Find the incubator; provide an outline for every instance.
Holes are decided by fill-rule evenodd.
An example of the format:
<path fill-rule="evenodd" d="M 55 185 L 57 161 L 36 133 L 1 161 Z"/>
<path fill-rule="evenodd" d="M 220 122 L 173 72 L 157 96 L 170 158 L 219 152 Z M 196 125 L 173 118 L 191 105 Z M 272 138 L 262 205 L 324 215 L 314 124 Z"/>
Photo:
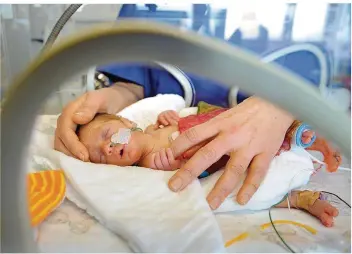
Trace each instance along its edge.
<path fill-rule="evenodd" d="M 281 106 L 312 126 L 340 148 L 345 156 L 349 157 L 351 152 L 350 139 L 351 124 L 347 104 L 338 104 L 342 99 L 331 99 L 338 94 L 338 98 L 347 98 L 349 104 L 350 97 L 346 96 L 344 83 L 349 73 L 344 71 L 346 60 L 346 51 L 342 54 L 340 49 L 351 43 L 341 40 L 343 45 L 336 46 L 338 41 L 323 42 L 335 46 L 333 54 L 338 64 L 333 65 L 321 47 L 308 43 L 286 46 L 274 51 L 275 45 L 284 45 L 286 40 L 307 38 L 307 34 L 301 34 L 293 25 L 292 13 L 295 11 L 304 17 L 304 11 L 289 4 L 285 15 L 281 15 L 285 26 L 292 27 L 287 30 L 268 25 L 277 23 L 267 17 L 266 26 L 260 24 L 260 29 L 253 29 L 253 23 L 258 24 L 254 14 L 249 12 L 242 19 L 252 21 L 242 26 L 240 21 L 226 21 L 211 22 L 212 11 L 218 15 L 224 15 L 224 8 L 230 14 L 232 10 L 219 6 L 207 7 L 202 17 L 208 17 L 208 21 L 199 25 L 194 21 L 191 26 L 196 32 L 181 30 L 176 27 L 156 22 L 134 21 L 125 20 L 96 27 L 76 34 L 42 52 L 9 87 L 2 103 L 2 220 L 2 249 L 7 252 L 33 252 L 37 250 L 33 240 L 26 210 L 25 175 L 27 147 L 36 116 L 47 97 L 70 77 L 96 66 L 114 62 L 156 62 L 166 66 L 177 66 L 185 70 L 222 83 L 232 89 L 231 96 L 235 96 L 240 88 L 250 94 L 256 94 Z M 291 52 L 303 52 L 311 61 L 310 71 L 303 78 L 279 66 L 285 59 L 297 56 Z M 139 18 L 154 9 L 155 5 L 135 6 L 122 5 L 120 16 Z M 120 225 L 114 225 L 126 239 L 132 251 L 145 251 L 143 244 Z M 247 27 L 247 29 L 229 32 L 224 28 L 226 22 L 234 22 L 237 27 Z M 296 66 L 300 57 L 291 61 L 293 72 L 299 73 L 301 66 Z M 334 5 L 331 12 L 346 13 L 350 6 L 339 8 Z M 217 37 L 225 38 L 237 46 L 212 38 L 212 30 Z M 272 29 L 273 37 L 282 35 L 283 41 L 274 41 L 269 35 Z M 5 192 L 10 190 L 15 199 L 5 198 Z M 314 30 L 313 41 L 324 33 Z M 320 7 L 322 13 L 328 13 L 330 6 Z M 237 80 L 241 87 L 232 88 L 233 80 Z M 176 77 L 183 79 L 177 70 L 171 69 Z M 99 79 L 105 79 L 93 70 L 93 76 Z M 197 17 L 197 8 L 193 8 L 192 16 Z M 332 33 L 336 29 L 328 28 L 325 33 Z M 329 16 L 316 18 L 321 22 Z M 259 43 L 253 43 L 252 38 L 258 38 Z M 253 52 L 264 56 L 260 60 Z M 187 83 L 183 86 L 185 91 L 190 88 Z M 346 242 L 341 242 L 342 248 L 346 249 Z M 332 243 L 338 243 L 339 239 L 333 238 Z M 164 11 L 169 11 L 171 7 L 164 7 Z M 191 96 L 186 101 L 190 104 L 192 100 Z M 279 64 L 266 64 L 273 61 Z M 311 87 L 312 82 L 318 89 Z M 187 19 L 182 23 L 187 25 Z M 345 35 L 337 34 L 340 38 Z M 271 51 L 268 55 L 263 52 Z"/>

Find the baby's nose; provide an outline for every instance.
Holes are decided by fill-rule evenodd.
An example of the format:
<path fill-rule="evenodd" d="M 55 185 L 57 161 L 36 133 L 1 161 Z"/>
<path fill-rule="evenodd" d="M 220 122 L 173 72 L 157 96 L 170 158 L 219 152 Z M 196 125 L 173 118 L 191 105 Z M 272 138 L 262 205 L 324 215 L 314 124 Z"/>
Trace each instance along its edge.
<path fill-rule="evenodd" d="M 105 155 L 105 156 L 109 156 L 112 155 L 114 147 L 113 149 L 113 147 L 109 142 L 108 144 L 104 144 L 103 147 L 103 151 Z"/>

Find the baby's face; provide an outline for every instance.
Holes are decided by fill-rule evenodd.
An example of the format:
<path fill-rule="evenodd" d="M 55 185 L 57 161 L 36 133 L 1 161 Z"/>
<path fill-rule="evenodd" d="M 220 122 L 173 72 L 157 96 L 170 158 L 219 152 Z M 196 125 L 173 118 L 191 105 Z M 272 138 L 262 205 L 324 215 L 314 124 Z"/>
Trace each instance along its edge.
<path fill-rule="evenodd" d="M 133 127 L 133 123 L 127 119 L 123 118 L 118 119 L 117 117 L 110 115 L 104 115 L 97 115 L 91 122 L 83 126 L 81 126 L 78 135 L 80 140 L 87 148 L 89 152 L 90 161 L 96 163 L 109 164 L 121 166 L 129 166 L 138 162 L 142 158 L 145 144 L 144 139 L 144 132 L 135 131 L 131 132 L 131 137 L 128 144 L 116 144 L 111 147 L 111 136 L 116 133 L 117 133 L 120 128 L 127 128 L 129 129 Z"/>

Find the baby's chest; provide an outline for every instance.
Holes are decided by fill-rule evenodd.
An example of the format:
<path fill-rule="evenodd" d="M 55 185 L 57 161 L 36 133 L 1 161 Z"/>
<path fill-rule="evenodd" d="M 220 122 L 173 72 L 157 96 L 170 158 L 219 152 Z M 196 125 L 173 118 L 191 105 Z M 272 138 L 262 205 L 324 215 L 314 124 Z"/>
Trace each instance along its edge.
<path fill-rule="evenodd" d="M 159 130 L 158 137 L 157 137 L 160 148 L 166 148 L 171 146 L 171 144 L 176 138 L 179 135 L 178 128 L 177 126 L 168 126 L 170 127 L 165 127 Z"/>

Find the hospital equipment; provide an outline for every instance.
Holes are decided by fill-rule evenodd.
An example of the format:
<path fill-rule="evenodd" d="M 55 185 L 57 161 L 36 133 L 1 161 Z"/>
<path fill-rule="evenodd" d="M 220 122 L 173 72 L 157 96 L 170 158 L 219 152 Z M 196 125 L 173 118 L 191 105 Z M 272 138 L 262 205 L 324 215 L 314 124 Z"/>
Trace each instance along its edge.
<path fill-rule="evenodd" d="M 347 114 L 335 110 L 324 101 L 322 97 L 311 88 L 301 79 L 276 66 L 263 64 L 255 57 L 225 43 L 189 32 L 184 32 L 169 26 L 145 22 L 122 21 L 118 24 L 105 25 L 87 33 L 82 33 L 63 42 L 36 59 L 10 89 L 3 104 L 2 113 L 3 128 L 2 143 L 3 150 L 2 167 L 2 191 L 11 189 L 15 200 L 2 198 L 2 249 L 6 252 L 34 252 L 36 249 L 33 243 L 25 204 L 24 159 L 31 129 L 37 112 L 42 101 L 48 96 L 51 91 L 64 81 L 66 77 L 73 75 L 78 70 L 82 70 L 96 64 L 102 64 L 116 60 L 113 56 L 119 55 L 118 61 L 160 61 L 179 66 L 184 69 L 221 82 L 230 86 L 232 80 L 237 79 L 247 92 L 256 94 L 281 106 L 312 126 L 338 145 L 346 155 L 351 153 L 350 142 L 350 132 L 351 126 L 350 119 Z M 34 90 L 38 91 L 31 98 L 27 96 Z M 248 74 L 249 69 L 257 75 Z M 18 146 L 19 142 L 24 145 Z M 48 76 L 49 72 L 53 74 Z"/>
<path fill-rule="evenodd" d="M 63 28 L 67 22 L 71 17 L 82 5 L 83 4 L 71 4 L 64 12 L 59 19 L 55 24 L 49 36 L 48 37 L 42 50 L 44 50 L 50 47 L 54 43 L 60 32 Z"/>

